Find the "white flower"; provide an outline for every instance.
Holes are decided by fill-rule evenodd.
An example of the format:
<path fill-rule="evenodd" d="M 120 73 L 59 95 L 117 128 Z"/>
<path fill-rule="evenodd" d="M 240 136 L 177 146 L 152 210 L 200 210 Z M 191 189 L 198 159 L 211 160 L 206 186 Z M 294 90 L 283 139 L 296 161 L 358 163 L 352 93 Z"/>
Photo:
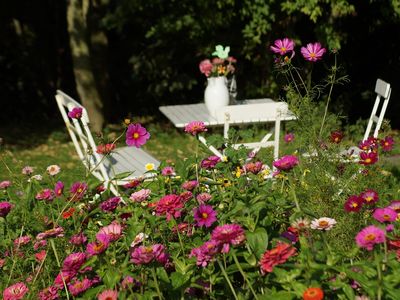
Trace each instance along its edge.
<path fill-rule="evenodd" d="M 137 234 L 130 246 L 132 248 L 133 248 L 144 241 L 144 239 L 148 238 L 148 235 L 142 232 L 138 234 Z"/>
<path fill-rule="evenodd" d="M 56 165 L 51 165 L 46 168 L 48 169 L 46 169 L 49 174 L 49 175 L 53 176 L 59 173 L 61 169 L 60 166 Z"/>
<path fill-rule="evenodd" d="M 290 225 L 293 227 L 299 230 L 306 229 L 304 228 L 309 228 L 310 226 L 310 221 L 308 219 L 304 219 L 301 218 L 297 219 Z"/>
<path fill-rule="evenodd" d="M 37 181 L 41 181 L 42 180 L 42 176 L 38 174 L 33 176 L 29 179 L 28 178 L 28 182 L 31 182 L 32 180 L 32 179 Z"/>
<path fill-rule="evenodd" d="M 326 217 L 322 217 L 322 218 L 312 220 L 311 224 L 311 228 L 313 229 L 322 230 L 327 230 L 325 231 L 332 229 L 332 227 L 336 224 L 337 224 L 336 220 L 331 218 Z"/>

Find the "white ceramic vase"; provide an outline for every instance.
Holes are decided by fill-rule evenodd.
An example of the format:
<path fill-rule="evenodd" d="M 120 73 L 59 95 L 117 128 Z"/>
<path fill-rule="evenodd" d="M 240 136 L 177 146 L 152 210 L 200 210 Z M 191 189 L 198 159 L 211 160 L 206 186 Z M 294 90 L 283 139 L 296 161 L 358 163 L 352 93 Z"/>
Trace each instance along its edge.
<path fill-rule="evenodd" d="M 224 76 L 217 77 L 211 77 L 207 79 L 208 81 L 207 86 L 205 90 L 204 97 L 205 104 L 207 108 L 211 115 L 215 117 L 218 111 L 223 107 L 229 105 L 229 92 L 227 86 L 227 78 Z"/>

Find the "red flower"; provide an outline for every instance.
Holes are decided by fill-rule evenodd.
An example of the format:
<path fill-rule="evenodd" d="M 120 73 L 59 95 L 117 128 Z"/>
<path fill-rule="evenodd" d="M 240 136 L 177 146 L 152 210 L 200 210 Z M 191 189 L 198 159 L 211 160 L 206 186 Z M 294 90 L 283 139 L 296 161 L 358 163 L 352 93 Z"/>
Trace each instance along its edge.
<path fill-rule="evenodd" d="M 370 153 L 365 152 L 361 152 L 360 155 L 360 159 L 359 163 L 364 165 L 368 165 L 375 164 L 378 160 L 378 154 L 375 152 L 368 152 Z"/>
<path fill-rule="evenodd" d="M 62 215 L 63 219 L 67 219 L 71 217 L 72 217 L 73 213 L 75 212 L 75 208 L 72 207 L 70 208 L 66 211 L 62 213 Z"/>
<path fill-rule="evenodd" d="M 109 143 L 111 144 L 101 144 L 97 146 L 96 152 L 99 154 L 106 155 L 111 153 L 116 147 L 117 146 L 113 143 Z"/>
<path fill-rule="evenodd" d="M 322 289 L 317 287 L 311 287 L 307 289 L 306 289 L 304 293 L 303 294 L 303 300 L 321 300 L 324 298 L 324 294 Z"/>
<path fill-rule="evenodd" d="M 276 247 L 270 250 L 267 250 L 263 255 L 260 261 L 261 268 L 261 272 L 264 274 L 265 272 L 269 273 L 273 271 L 273 267 L 280 264 L 285 263 L 288 259 L 296 254 L 296 249 L 289 244 L 285 243 L 279 242 Z"/>
<path fill-rule="evenodd" d="M 344 205 L 344 209 L 348 212 L 357 212 L 361 209 L 363 202 L 363 198 L 360 197 L 356 195 L 351 195 L 347 200 Z"/>
<path fill-rule="evenodd" d="M 365 204 L 369 204 L 370 205 L 376 203 L 379 199 L 378 193 L 375 190 L 371 189 L 367 189 L 359 195 L 361 199 L 362 199 Z"/>
<path fill-rule="evenodd" d="M 337 144 L 341 142 L 344 136 L 344 134 L 340 131 L 333 131 L 332 133 L 331 131 L 330 139 L 332 143 L 336 143 Z"/>

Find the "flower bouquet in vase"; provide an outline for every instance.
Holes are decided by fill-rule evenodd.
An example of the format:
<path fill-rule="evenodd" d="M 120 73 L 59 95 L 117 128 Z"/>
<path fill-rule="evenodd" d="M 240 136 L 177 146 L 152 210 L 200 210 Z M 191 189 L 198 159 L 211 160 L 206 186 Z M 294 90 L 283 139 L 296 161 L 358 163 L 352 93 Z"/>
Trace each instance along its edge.
<path fill-rule="evenodd" d="M 218 44 L 212 54 L 215 57 L 211 59 L 206 59 L 200 62 L 199 66 L 200 70 L 207 78 L 207 86 L 205 90 L 204 97 L 205 104 L 211 115 L 216 116 L 217 112 L 223 107 L 229 105 L 230 95 L 227 84 L 228 83 L 227 76 L 233 74 L 235 70 L 234 64 L 236 63 L 236 59 L 230 56 L 229 57 L 230 46 L 224 47 Z"/>

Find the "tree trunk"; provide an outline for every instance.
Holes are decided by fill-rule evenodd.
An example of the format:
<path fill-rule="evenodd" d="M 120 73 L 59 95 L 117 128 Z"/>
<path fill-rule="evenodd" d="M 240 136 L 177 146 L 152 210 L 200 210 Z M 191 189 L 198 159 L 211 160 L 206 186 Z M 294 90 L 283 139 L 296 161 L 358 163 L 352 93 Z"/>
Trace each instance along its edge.
<path fill-rule="evenodd" d="M 68 0 L 67 16 L 68 28 L 71 51 L 73 64 L 73 68 L 77 90 L 83 105 L 87 109 L 93 130 L 97 132 L 101 131 L 104 124 L 103 105 L 97 88 L 95 79 L 92 68 L 89 48 L 87 40 L 88 35 L 86 21 L 87 12 L 89 5 L 89 0 Z"/>

